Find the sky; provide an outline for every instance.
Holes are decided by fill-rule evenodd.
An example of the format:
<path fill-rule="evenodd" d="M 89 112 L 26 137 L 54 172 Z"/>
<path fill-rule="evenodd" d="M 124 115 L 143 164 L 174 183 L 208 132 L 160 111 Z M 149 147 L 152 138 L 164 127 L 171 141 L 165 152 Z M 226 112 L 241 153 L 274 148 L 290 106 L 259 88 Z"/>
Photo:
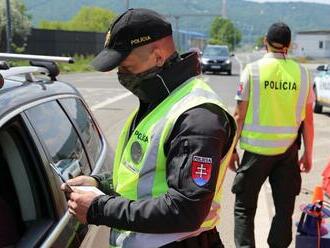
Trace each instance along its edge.
<path fill-rule="evenodd" d="M 263 2 L 306 2 L 317 3 L 330 4 L 330 0 L 250 0 L 248 1 Z"/>

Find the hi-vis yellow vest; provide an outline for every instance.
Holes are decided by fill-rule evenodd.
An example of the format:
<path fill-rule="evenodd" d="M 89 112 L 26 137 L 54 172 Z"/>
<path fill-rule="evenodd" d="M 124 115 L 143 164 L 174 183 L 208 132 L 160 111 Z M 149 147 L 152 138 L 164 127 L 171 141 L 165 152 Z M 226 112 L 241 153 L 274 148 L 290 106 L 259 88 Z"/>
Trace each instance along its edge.
<path fill-rule="evenodd" d="M 250 73 L 250 90 L 248 108 L 240 140 L 240 147 L 245 150 L 258 154 L 265 155 L 275 155 L 284 153 L 296 139 L 299 127 L 305 116 L 305 108 L 310 85 L 308 71 L 293 60 L 287 59 L 277 59 L 271 56 L 265 57 L 247 66 Z"/>
<path fill-rule="evenodd" d="M 116 150 L 115 159 L 113 170 L 113 180 L 115 191 L 124 197 L 133 200 L 153 198 L 157 197 L 167 192 L 168 188 L 166 180 L 166 158 L 163 148 L 173 128 L 178 117 L 187 110 L 199 105 L 206 103 L 213 103 L 225 110 L 225 109 L 217 95 L 203 82 L 200 79 L 194 78 L 189 80 L 175 90 L 138 124 L 130 137 L 128 137 L 128 133 L 133 122 L 136 112 L 131 115 L 124 127 Z M 220 208 L 221 187 L 229 160 L 233 150 L 233 144 L 221 161 L 216 190 L 212 205 L 208 215 L 198 230 L 191 232 L 163 234 L 155 234 L 141 233 L 119 230 L 112 228 L 110 234 L 110 247 L 117 247 L 156 248 L 175 241 L 184 239 L 191 236 L 195 236 L 202 232 L 213 228 L 219 222 L 219 217 L 218 212 Z M 230 120 L 234 123 L 234 119 Z"/>

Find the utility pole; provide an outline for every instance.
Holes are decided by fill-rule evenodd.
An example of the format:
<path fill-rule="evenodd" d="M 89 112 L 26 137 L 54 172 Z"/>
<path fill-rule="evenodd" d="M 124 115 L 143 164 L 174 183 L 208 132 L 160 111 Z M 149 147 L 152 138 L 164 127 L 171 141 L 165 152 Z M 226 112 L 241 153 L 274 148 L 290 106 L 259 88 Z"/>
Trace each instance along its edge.
<path fill-rule="evenodd" d="M 126 4 L 126 10 L 130 9 L 129 8 L 129 0 L 125 0 Z"/>
<path fill-rule="evenodd" d="M 223 18 L 227 18 L 227 7 L 226 0 L 222 0 L 222 16 Z"/>
<path fill-rule="evenodd" d="M 6 15 L 7 19 L 6 36 L 6 48 L 8 53 L 12 52 L 11 51 L 12 34 L 11 33 L 11 17 L 10 4 L 10 0 L 6 0 Z"/>

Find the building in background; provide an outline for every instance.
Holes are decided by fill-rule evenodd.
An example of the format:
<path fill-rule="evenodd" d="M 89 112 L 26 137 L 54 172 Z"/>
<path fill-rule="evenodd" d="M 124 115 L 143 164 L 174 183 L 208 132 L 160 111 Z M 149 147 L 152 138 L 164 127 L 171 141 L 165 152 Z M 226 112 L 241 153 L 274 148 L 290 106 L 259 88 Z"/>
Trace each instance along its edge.
<path fill-rule="evenodd" d="M 174 29 L 174 36 L 175 42 L 177 47 L 180 52 L 186 52 L 190 50 L 192 48 L 199 48 L 200 50 L 204 50 L 203 49 L 207 43 L 208 39 L 208 36 L 202 33 L 192 31 L 180 30 L 177 33 Z"/>
<path fill-rule="evenodd" d="M 293 54 L 296 56 L 300 57 L 321 58 L 330 58 L 330 30 L 318 30 L 314 31 L 304 31 L 296 33 L 296 36 L 294 41 L 293 50 Z"/>

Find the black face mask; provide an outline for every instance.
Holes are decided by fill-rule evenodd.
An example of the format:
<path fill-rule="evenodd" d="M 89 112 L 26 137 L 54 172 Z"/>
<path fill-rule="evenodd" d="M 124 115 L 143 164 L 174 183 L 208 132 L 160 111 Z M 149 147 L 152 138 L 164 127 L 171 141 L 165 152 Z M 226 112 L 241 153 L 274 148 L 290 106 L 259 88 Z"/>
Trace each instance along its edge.
<path fill-rule="evenodd" d="M 154 81 L 154 78 L 155 80 L 157 74 L 158 74 L 162 71 L 162 67 L 158 67 L 156 66 L 144 72 L 138 74 L 124 73 L 118 71 L 118 77 L 120 84 L 121 84 L 135 95 L 141 100 L 144 102 L 150 102 L 149 96 L 141 89 L 141 85 L 142 85 L 147 81 Z"/>
<path fill-rule="evenodd" d="M 142 101 L 146 103 L 150 103 L 154 101 L 154 91 L 165 91 L 165 94 L 169 95 L 170 93 L 164 81 L 162 76 L 162 72 L 168 67 L 169 67 L 171 63 L 174 59 L 178 58 L 178 54 L 176 53 L 169 57 L 162 67 L 158 67 L 156 66 L 151 68 L 144 72 L 138 74 L 126 73 L 119 72 L 117 73 L 120 84 L 121 84 L 135 95 Z"/>

